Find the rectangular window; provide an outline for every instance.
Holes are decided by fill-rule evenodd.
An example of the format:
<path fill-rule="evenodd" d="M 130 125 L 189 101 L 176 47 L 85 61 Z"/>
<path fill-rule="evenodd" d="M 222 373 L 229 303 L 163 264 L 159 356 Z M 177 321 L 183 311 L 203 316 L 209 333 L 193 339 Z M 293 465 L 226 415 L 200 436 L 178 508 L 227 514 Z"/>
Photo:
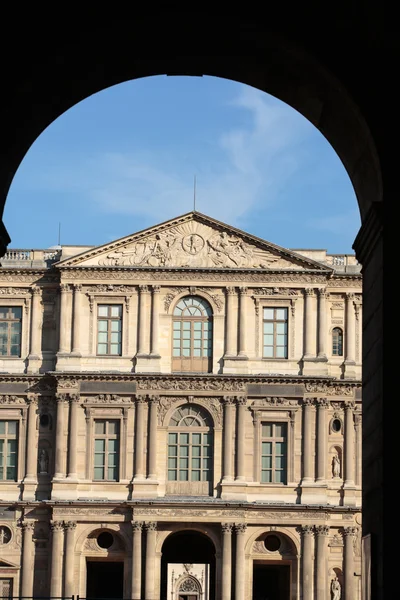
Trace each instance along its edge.
<path fill-rule="evenodd" d="M 22 320 L 22 307 L 6 307 L 2 306 L 0 309 L 0 356 L 19 357 L 21 356 L 21 342 Z"/>
<path fill-rule="evenodd" d="M 119 420 L 95 420 L 94 425 L 94 480 L 119 481 L 119 476 L 120 437 L 120 424 Z"/>
<path fill-rule="evenodd" d="M 275 358 L 286 359 L 288 356 L 288 308 L 263 308 L 263 358 Z"/>
<path fill-rule="evenodd" d="M 168 434 L 168 481 L 211 481 L 212 464 L 211 462 L 212 446 L 211 437 L 209 433 L 198 432 L 194 433 L 189 432 L 175 433 Z"/>
<path fill-rule="evenodd" d="M 262 423 L 261 428 L 261 483 L 276 483 L 287 484 L 287 423 Z"/>
<path fill-rule="evenodd" d="M 17 465 L 18 443 L 18 421 L 0 421 L 0 480 L 17 481 Z"/>
<path fill-rule="evenodd" d="M 97 355 L 103 355 L 120 356 L 122 353 L 122 305 L 98 305 L 97 326 Z"/>

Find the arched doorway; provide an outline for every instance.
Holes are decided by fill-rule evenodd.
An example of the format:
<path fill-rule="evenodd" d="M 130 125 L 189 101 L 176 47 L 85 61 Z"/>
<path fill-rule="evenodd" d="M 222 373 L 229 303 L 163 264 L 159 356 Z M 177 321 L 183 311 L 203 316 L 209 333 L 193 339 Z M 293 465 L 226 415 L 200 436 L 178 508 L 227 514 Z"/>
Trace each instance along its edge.
<path fill-rule="evenodd" d="M 161 573 L 161 589 L 160 600 L 215 600 L 216 564 L 214 543 L 205 534 L 192 530 L 185 530 L 169 535 L 162 546 Z"/>

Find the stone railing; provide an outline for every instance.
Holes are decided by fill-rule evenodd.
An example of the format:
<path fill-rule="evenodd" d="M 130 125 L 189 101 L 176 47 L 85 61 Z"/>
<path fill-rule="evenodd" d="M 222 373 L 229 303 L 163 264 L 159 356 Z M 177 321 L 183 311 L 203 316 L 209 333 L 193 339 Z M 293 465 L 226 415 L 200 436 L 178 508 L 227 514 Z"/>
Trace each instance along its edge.
<path fill-rule="evenodd" d="M 57 249 L 8 249 L 4 256 L 0 259 L 0 263 L 3 268 L 7 267 L 10 268 L 14 267 L 35 268 L 44 268 L 48 267 L 53 263 L 60 259 L 61 255 L 61 251 Z"/>

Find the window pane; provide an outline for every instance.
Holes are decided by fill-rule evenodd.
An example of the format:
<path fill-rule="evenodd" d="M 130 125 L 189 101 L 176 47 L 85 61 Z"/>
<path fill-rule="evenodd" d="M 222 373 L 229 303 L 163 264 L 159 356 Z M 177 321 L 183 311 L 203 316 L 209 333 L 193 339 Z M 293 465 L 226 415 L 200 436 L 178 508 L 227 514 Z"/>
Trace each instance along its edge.
<path fill-rule="evenodd" d="M 176 433 L 169 433 L 169 443 L 172 444 L 177 444 L 177 438 L 178 434 Z"/>
<path fill-rule="evenodd" d="M 98 323 L 98 331 L 101 332 L 107 332 L 107 326 L 108 322 L 103 320 L 99 320 Z"/>
<path fill-rule="evenodd" d="M 272 320 L 274 317 L 274 309 L 270 308 L 264 308 L 264 319 L 267 319 Z"/>
<path fill-rule="evenodd" d="M 188 457 L 189 455 L 189 446 L 180 446 L 180 457 Z"/>
<path fill-rule="evenodd" d="M 111 316 L 113 317 L 117 317 L 121 316 L 122 310 L 122 306 L 120 305 L 112 305 L 111 308 Z"/>
<path fill-rule="evenodd" d="M 181 337 L 181 333 L 180 330 L 175 330 L 173 333 L 173 337 L 174 339 L 178 339 L 178 341 Z"/>
<path fill-rule="evenodd" d="M 121 333 L 119 332 L 112 332 L 110 341 L 115 344 L 119 344 L 121 340 Z"/>
<path fill-rule="evenodd" d="M 119 432 L 119 421 L 109 421 L 108 424 L 108 433 L 111 434 L 118 434 Z"/>
<path fill-rule="evenodd" d="M 192 475 L 191 480 L 194 481 L 200 481 L 200 471 L 192 471 Z"/>
<path fill-rule="evenodd" d="M 190 357 L 190 349 L 188 348 L 186 348 L 182 350 L 182 356 L 185 357 Z"/>
<path fill-rule="evenodd" d="M 199 433 L 193 433 L 192 436 L 192 443 L 195 444 L 200 444 L 201 442 L 201 434 Z"/>
<path fill-rule="evenodd" d="M 279 358 L 286 358 L 286 350 L 283 346 L 283 348 L 279 347 L 280 348 L 276 348 L 276 357 Z"/>
<path fill-rule="evenodd" d="M 263 456 L 262 459 L 262 468 L 265 469 L 271 469 L 272 465 L 272 457 L 270 456 Z"/>
<path fill-rule="evenodd" d="M 119 444 L 119 440 L 117 439 L 111 439 L 109 440 L 108 441 L 108 450 L 109 454 L 114 454 L 118 453 Z"/>
<path fill-rule="evenodd" d="M 110 354 L 113 355 L 119 355 L 121 352 L 121 345 L 119 344 L 111 344 L 110 347 Z"/>
<path fill-rule="evenodd" d="M 180 354 L 180 349 L 178 348 L 174 348 L 173 351 L 173 355 L 174 357 L 178 357 L 182 354 Z"/>
<path fill-rule="evenodd" d="M 171 469 L 176 469 L 177 467 L 177 459 L 175 458 L 168 458 L 168 468 Z"/>
<path fill-rule="evenodd" d="M 286 435 L 286 423 L 277 423 L 275 427 L 275 433 L 277 437 L 285 437 Z"/>
<path fill-rule="evenodd" d="M 286 472 L 284 471 L 276 471 L 275 475 L 275 479 L 276 483 L 286 483 Z"/>
<path fill-rule="evenodd" d="M 169 470 L 168 473 L 168 480 L 171 481 L 176 481 L 177 479 L 177 475 L 175 471 L 173 470 Z"/>
<path fill-rule="evenodd" d="M 101 439 L 95 439 L 95 452 L 98 452 L 103 453 L 105 450 L 105 440 Z"/>
<path fill-rule="evenodd" d="M 201 459 L 199 458 L 192 458 L 192 469 L 200 469 L 201 465 Z"/>
<path fill-rule="evenodd" d="M 104 469 L 101 467 L 95 467 L 94 470 L 94 479 L 104 479 Z"/>
<path fill-rule="evenodd" d="M 285 308 L 280 308 L 276 309 L 276 318 L 280 320 L 286 320 L 287 316 L 287 309 Z"/>
<path fill-rule="evenodd" d="M 198 321 L 194 322 L 194 330 L 197 332 L 201 332 L 202 326 L 202 322 L 196 322 Z"/>
<path fill-rule="evenodd" d="M 264 347 L 264 354 L 263 354 L 265 358 L 269 358 L 273 357 L 273 348 L 271 347 Z"/>
<path fill-rule="evenodd" d="M 188 481 L 188 471 L 184 470 L 185 471 L 181 470 L 180 472 L 179 470 L 179 480 L 182 481 Z"/>
<path fill-rule="evenodd" d="M 287 332 L 287 323 L 276 323 L 276 330 L 278 334 L 286 334 Z"/>
<path fill-rule="evenodd" d="M 98 308 L 98 316 L 99 316 L 103 317 L 108 315 L 108 306 L 104 305 L 99 305 Z"/>
<path fill-rule="evenodd" d="M 263 330 L 264 334 L 273 334 L 273 323 L 268 323 L 264 322 L 263 326 Z"/>
<path fill-rule="evenodd" d="M 105 432 L 105 421 L 95 421 L 95 433 L 102 434 L 106 433 Z"/>
<path fill-rule="evenodd" d="M 5 433 L 6 423 L 5 421 L 0 421 L 0 434 L 4 434 Z"/>
<path fill-rule="evenodd" d="M 114 332 L 120 332 L 121 330 L 121 324 L 122 326 L 121 320 L 113 320 L 109 323 L 111 323 L 111 331 Z"/>
<path fill-rule="evenodd" d="M 184 321 L 182 322 L 183 330 L 190 330 L 191 326 L 191 325 L 190 321 Z"/>
<path fill-rule="evenodd" d="M 262 436 L 265 437 L 271 437 L 272 435 L 272 425 L 269 423 L 262 425 Z"/>
<path fill-rule="evenodd" d="M 99 332 L 98 337 L 98 343 L 101 344 L 106 344 L 108 340 L 107 334 L 106 332 L 102 332 L 104 333 Z"/>
<path fill-rule="evenodd" d="M 117 481 L 118 477 L 117 467 L 108 467 L 108 480 L 111 481 Z"/>
<path fill-rule="evenodd" d="M 261 481 L 264 483 L 271 483 L 272 479 L 271 476 L 271 472 L 269 471 L 263 471 L 262 474 Z"/>

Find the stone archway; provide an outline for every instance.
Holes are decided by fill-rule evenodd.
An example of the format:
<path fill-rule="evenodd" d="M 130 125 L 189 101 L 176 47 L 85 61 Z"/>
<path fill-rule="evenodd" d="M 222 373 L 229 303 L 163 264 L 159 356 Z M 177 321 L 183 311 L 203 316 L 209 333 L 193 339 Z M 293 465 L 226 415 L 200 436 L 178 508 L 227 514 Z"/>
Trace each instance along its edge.
<path fill-rule="evenodd" d="M 165 539 L 162 548 L 161 571 L 161 600 L 178 600 L 180 595 L 189 597 L 184 600 L 193 600 L 192 595 L 197 600 L 197 596 L 203 600 L 215 600 L 216 569 L 215 546 L 209 537 L 198 531 L 186 529 L 171 534 Z"/>

